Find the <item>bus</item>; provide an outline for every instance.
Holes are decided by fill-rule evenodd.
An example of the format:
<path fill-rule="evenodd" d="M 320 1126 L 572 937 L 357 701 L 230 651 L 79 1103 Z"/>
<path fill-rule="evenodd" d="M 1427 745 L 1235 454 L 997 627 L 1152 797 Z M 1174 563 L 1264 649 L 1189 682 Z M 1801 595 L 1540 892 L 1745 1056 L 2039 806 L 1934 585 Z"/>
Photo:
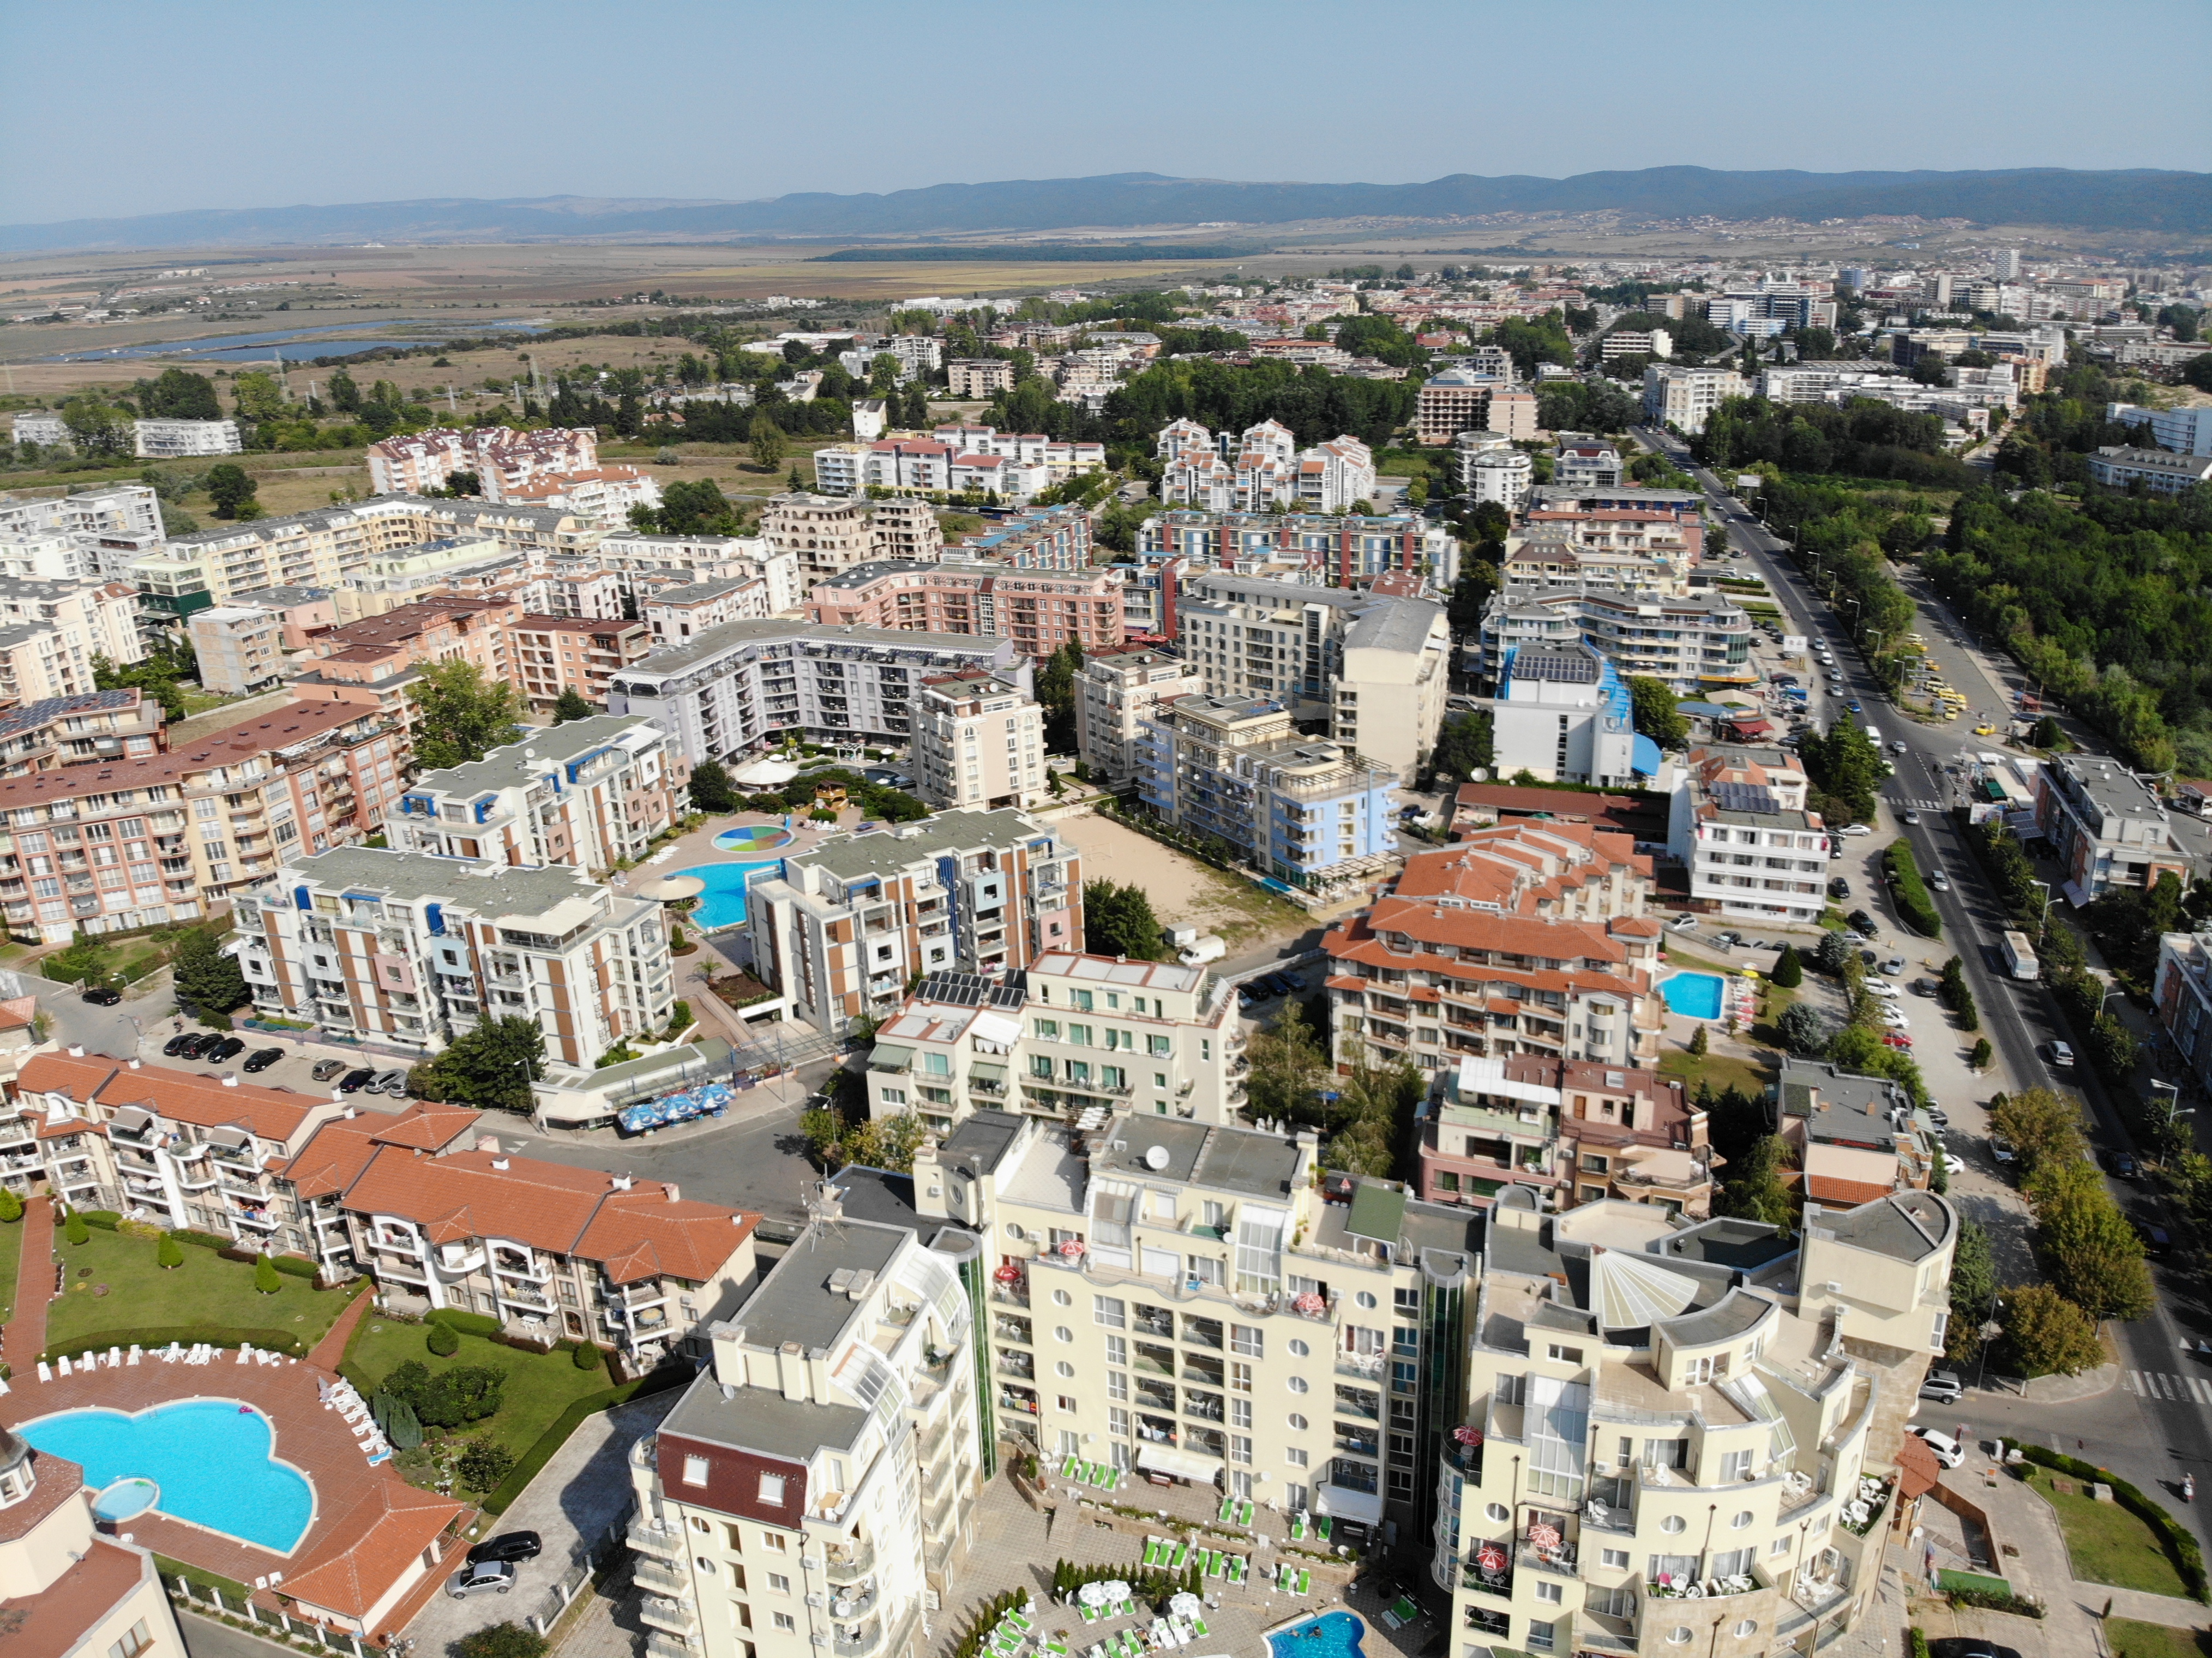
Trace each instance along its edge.
<path fill-rule="evenodd" d="M 2008 931 L 2002 936 L 2001 952 L 2010 976 L 2018 981 L 2034 981 L 2039 979 L 2039 963 L 2026 935 L 2017 931 Z"/>

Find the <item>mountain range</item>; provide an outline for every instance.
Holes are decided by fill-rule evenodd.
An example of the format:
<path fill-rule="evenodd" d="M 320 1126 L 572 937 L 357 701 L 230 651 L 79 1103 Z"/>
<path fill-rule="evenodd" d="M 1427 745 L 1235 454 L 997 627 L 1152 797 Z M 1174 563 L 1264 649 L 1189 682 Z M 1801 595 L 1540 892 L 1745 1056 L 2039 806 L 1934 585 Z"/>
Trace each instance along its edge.
<path fill-rule="evenodd" d="M 880 194 L 795 193 L 754 202 L 559 197 L 489 200 L 461 198 L 195 211 L 0 227 L 0 252 L 349 243 L 629 240 L 785 237 L 833 239 L 1195 226 L 1250 228 L 1346 219 L 1449 220 L 1501 213 L 1620 211 L 1637 217 L 1816 220 L 1893 215 L 2008 225 L 2201 234 L 2212 228 L 2212 174 L 2147 169 L 2099 171 L 2038 168 L 1977 172 L 1736 172 L 1671 167 L 1583 173 L 1563 179 L 1460 174 L 1407 185 L 1233 182 L 1133 173 L 1073 179 L 942 185 Z"/>

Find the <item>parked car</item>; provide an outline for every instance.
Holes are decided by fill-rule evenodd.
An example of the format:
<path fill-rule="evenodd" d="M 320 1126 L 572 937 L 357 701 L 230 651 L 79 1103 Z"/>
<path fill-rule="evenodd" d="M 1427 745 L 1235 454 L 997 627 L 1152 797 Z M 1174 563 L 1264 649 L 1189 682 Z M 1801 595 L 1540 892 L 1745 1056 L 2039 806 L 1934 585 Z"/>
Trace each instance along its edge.
<path fill-rule="evenodd" d="M 1891 956 L 1881 963 L 1880 970 L 1884 975 L 1893 976 L 1902 975 L 1906 968 L 1906 960 L 1901 956 Z"/>
<path fill-rule="evenodd" d="M 264 1071 L 283 1058 L 285 1050 L 276 1046 L 257 1050 L 246 1060 L 241 1067 L 244 1072 L 250 1073 Z"/>
<path fill-rule="evenodd" d="M 368 1086 L 368 1092 L 379 1092 L 398 1096 L 404 1096 L 406 1090 L 407 1072 L 404 1068 L 391 1068 L 378 1073 Z"/>
<path fill-rule="evenodd" d="M 210 1063 L 224 1063 L 246 1049 L 246 1044 L 242 1038 L 233 1035 L 219 1037 L 199 1056 Z"/>
<path fill-rule="evenodd" d="M 1860 823 L 1850 823 L 1843 826 L 1840 832 L 1843 835 L 1854 837 L 1866 835 L 1871 833 L 1869 827 Z"/>
<path fill-rule="evenodd" d="M 329 1080 L 348 1068 L 346 1062 L 337 1060 L 325 1060 L 316 1063 L 311 1071 L 311 1079 L 319 1082 Z"/>
<path fill-rule="evenodd" d="M 339 1091 L 346 1093 L 354 1093 L 361 1090 L 373 1080 L 376 1073 L 370 1069 L 364 1067 L 349 1072 L 338 1084 Z"/>
<path fill-rule="evenodd" d="M 1909 1018 L 1902 1011 L 1893 1007 L 1884 1009 L 1881 1017 L 1881 1023 L 1887 1029 L 1893 1030 L 1909 1029 Z"/>
<path fill-rule="evenodd" d="M 2165 1228 L 2137 1220 L 2130 1223 L 2142 1241 L 2146 1253 L 2151 1255 L 2162 1257 L 2171 1253 L 2172 1247 L 2171 1236 Z"/>
<path fill-rule="evenodd" d="M 2075 1054 L 2069 1043 L 2063 1041 L 2054 1040 L 2047 1044 L 2045 1053 L 2048 1062 L 2056 1068 L 2071 1068 L 2075 1063 Z"/>
<path fill-rule="evenodd" d="M 1893 740 L 1889 745 L 1891 751 L 1894 754 L 1901 756 L 1907 752 L 1907 745 L 1903 740 Z"/>
<path fill-rule="evenodd" d="M 179 1033 L 169 1038 L 161 1050 L 165 1056 L 174 1057 L 180 1055 L 185 1044 L 193 1040 L 193 1033 Z"/>
<path fill-rule="evenodd" d="M 1884 1031 L 1881 1039 L 1884 1045 L 1899 1050 L 1911 1050 L 1914 1045 L 1912 1038 L 1900 1030 L 1892 1029 Z"/>
<path fill-rule="evenodd" d="M 87 989 L 81 993 L 81 999 L 85 1002 L 97 1005 L 110 1006 L 118 1004 L 122 999 L 121 993 L 115 988 L 106 987 L 97 987 Z"/>
<path fill-rule="evenodd" d="M 516 1582 L 518 1572 L 515 1564 L 504 1560 L 488 1560 L 467 1564 L 449 1583 L 447 1593 L 453 1599 L 465 1599 L 485 1593 L 507 1594 Z"/>
<path fill-rule="evenodd" d="M 1955 1468 L 1962 1463 L 1966 1453 L 1955 1439 L 1932 1428 L 1916 1426 L 1910 1430 L 1926 1443 L 1945 1469 Z"/>
<path fill-rule="evenodd" d="M 179 1057 L 196 1060 L 222 1039 L 213 1033 L 198 1032 L 187 1035 L 176 1052 Z"/>
<path fill-rule="evenodd" d="M 1919 1390 L 1919 1398 L 1943 1403 L 1954 1402 L 1960 1397 L 1964 1391 L 1962 1381 L 1956 1372 L 1947 1370 L 1931 1370 L 1925 1378 Z"/>
<path fill-rule="evenodd" d="M 1947 1130 L 1950 1125 L 1948 1112 L 1938 1107 L 1926 1108 L 1924 1114 L 1932 1124 L 1940 1130 Z"/>
<path fill-rule="evenodd" d="M 1828 884 L 1828 896 L 1832 900 L 1846 901 L 1852 896 L 1852 889 L 1847 878 L 1840 876 L 1831 878 Z"/>
<path fill-rule="evenodd" d="M 1869 994 L 1886 999 L 1898 999 L 1902 994 L 1896 987 L 1884 981 L 1877 979 L 1866 981 L 1863 987 Z"/>
<path fill-rule="evenodd" d="M 1990 1138 L 1990 1150 L 1995 1161 L 2000 1164 L 2010 1164 L 2017 1160 L 2016 1148 L 2005 1136 L 1993 1133 Z"/>
<path fill-rule="evenodd" d="M 1847 920 L 1851 928 L 1865 938 L 1876 937 L 1879 932 L 1879 926 L 1865 909 L 1856 909 L 1850 913 Z"/>
<path fill-rule="evenodd" d="M 1698 917 L 1693 914 L 1683 914 L 1668 924 L 1672 929 L 1686 931 L 1693 929 L 1698 924 Z"/>
<path fill-rule="evenodd" d="M 477 1544 L 467 1552 L 466 1564 L 475 1565 L 489 1561 L 518 1562 L 537 1557 L 542 1551 L 542 1541 L 539 1533 L 531 1531 L 520 1531 L 500 1534 Z"/>
<path fill-rule="evenodd" d="M 2108 1149 L 2100 1153 L 2100 1160 L 2107 1170 L 2118 1178 L 2131 1181 L 2136 1179 L 2139 1171 L 2136 1161 L 2130 1154 L 2124 1151 Z"/>
<path fill-rule="evenodd" d="M 1939 987 L 1936 981 L 1923 977 L 1914 981 L 1910 987 L 1914 994 L 1924 997 L 1934 997 Z"/>

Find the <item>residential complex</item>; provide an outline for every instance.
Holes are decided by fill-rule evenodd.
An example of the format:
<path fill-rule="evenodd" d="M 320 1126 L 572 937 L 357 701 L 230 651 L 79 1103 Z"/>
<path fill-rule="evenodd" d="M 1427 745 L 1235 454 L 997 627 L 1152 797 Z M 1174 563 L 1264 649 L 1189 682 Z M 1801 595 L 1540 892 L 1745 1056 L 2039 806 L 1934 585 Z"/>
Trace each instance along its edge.
<path fill-rule="evenodd" d="M 1501 378 L 1468 368 L 1449 368 L 1425 381 L 1419 395 L 1414 429 L 1420 443 L 1432 446 L 1449 444 L 1463 431 L 1494 431 L 1513 440 L 1534 438 L 1538 427 L 1536 399 L 1533 392 L 1516 388 L 1510 377 Z"/>
<path fill-rule="evenodd" d="M 137 598 L 127 584 L 117 581 L 32 581 L 0 578 L 0 703 L 30 703 L 95 690 L 95 659 L 125 664 L 143 660 L 148 653 L 137 625 Z"/>
<path fill-rule="evenodd" d="M 44 580 L 75 580 L 122 577 L 134 559 L 160 549 L 166 534 L 157 495 L 144 484 L 107 484 L 63 496 L 22 499 L 0 495 L 0 576 Z"/>
<path fill-rule="evenodd" d="M 203 420 L 158 418 L 142 418 L 133 422 L 134 454 L 141 459 L 174 459 L 241 453 L 244 446 L 235 422 L 228 419 Z"/>
<path fill-rule="evenodd" d="M 1476 502 L 1491 501 L 1516 513 L 1528 496 L 1534 477 L 1534 459 L 1504 434 L 1485 430 L 1462 430 L 1452 438 L 1454 475 L 1460 491 Z"/>
<path fill-rule="evenodd" d="M 1301 887 L 1334 884 L 1384 865 L 1395 847 L 1389 791 L 1396 782 L 1396 772 L 1333 741 L 1298 736 L 1291 714 L 1278 701 L 1193 694 L 1161 704 L 1144 720 L 1138 746 L 1138 798 L 1147 811 L 1188 833 L 1208 837 L 1255 869 Z"/>
<path fill-rule="evenodd" d="M 1749 395 L 1750 385 L 1735 370 L 1654 362 L 1645 366 L 1643 386 L 1644 415 L 1648 422 L 1670 427 L 1688 435 L 1701 433 L 1708 416 L 1726 399 Z"/>
<path fill-rule="evenodd" d="M 660 906 L 615 894 L 573 865 L 516 866 L 407 850 L 350 847 L 284 860 L 275 881 L 236 910 L 240 962 L 258 1010 L 426 1056 L 487 1018 L 529 1017 L 544 1032 L 548 1079 L 589 1075 L 597 1059 L 626 1038 L 665 1028 L 675 995 Z"/>
<path fill-rule="evenodd" d="M 525 431 L 497 425 L 460 430 L 441 428 L 386 439 L 370 446 L 366 453 L 372 489 L 378 494 L 424 494 L 448 488 L 455 472 L 474 473 L 483 500 L 496 503 L 514 499 L 512 492 L 547 475 L 585 473 L 598 468 L 597 432 L 589 428 L 550 428 Z"/>
<path fill-rule="evenodd" d="M 2112 762 L 2091 756 L 2067 756 L 2048 761 L 2035 770 L 2035 819 L 2039 834 L 2051 844 L 2064 875 L 2060 891 L 2075 906 L 2084 905 L 2116 886 L 2148 893 L 2163 874 L 2173 873 L 2185 889 L 2205 869 L 2174 834 L 2169 814 L 2154 785 Z"/>
<path fill-rule="evenodd" d="M 1011 359 L 952 359 L 946 363 L 949 396 L 956 399 L 988 399 L 997 392 L 1012 390 L 1016 367 Z"/>
<path fill-rule="evenodd" d="M 1638 675 L 1659 678 L 1678 691 L 1755 683 L 1759 676 L 1751 659 L 1752 622 L 1748 613 L 1734 599 L 1703 592 L 1672 596 L 1585 587 L 1501 591 L 1492 598 L 1482 620 L 1480 651 L 1484 671 L 1495 676 L 1512 650 L 1569 645 L 1577 640 L 1596 650 L 1623 676 Z"/>
<path fill-rule="evenodd" d="M 1021 808 L 1037 805 L 1046 788 L 1043 760 L 1043 713 L 1030 692 L 1027 670 L 1006 677 L 981 668 L 926 678 L 916 712 L 911 751 L 921 796 L 934 808 Z"/>
<path fill-rule="evenodd" d="M 2125 489 L 2136 485 L 2153 495 L 2178 495 L 2212 480 L 2212 454 L 2177 453 L 2166 449 L 2105 446 L 2088 457 L 2087 466 L 2091 481 L 2111 488 Z"/>
<path fill-rule="evenodd" d="M 1641 786 L 1659 776 L 1664 762 L 1656 744 L 1634 730 L 1631 695 L 1610 661 L 1587 646 L 1577 642 L 1560 647 L 1522 646 L 1507 653 L 1500 666 L 1491 706 L 1493 721 L 1493 768 L 1499 775 L 1516 775 L 1525 769 L 1544 782 L 1579 781 L 1602 786 Z"/>
<path fill-rule="evenodd" d="M 1348 587 L 1393 572 L 1422 576 L 1445 591 L 1457 578 L 1458 543 L 1446 531 L 1413 513 L 1333 516 L 1304 513 L 1241 513 L 1170 509 L 1147 519 L 1139 529 L 1138 557 L 1142 563 L 1157 564 L 1179 560 L 1193 568 L 1219 567 L 1226 571 L 1279 562 L 1301 570 L 1319 584 Z"/>
<path fill-rule="evenodd" d="M 1116 566 L 1075 570 L 1021 570 L 1000 560 L 975 557 L 965 547 L 949 550 L 942 562 L 881 561 L 856 565 L 814 586 L 806 598 L 806 612 L 816 624 L 931 633 L 1005 636 L 1026 655 L 1045 657 L 1073 641 L 1087 651 L 1119 647 L 1124 639 L 1123 571 Z"/>
<path fill-rule="evenodd" d="M 859 835 L 783 859 L 779 870 L 754 876 L 746 890 L 745 947 L 758 976 L 781 993 L 793 1013 L 820 1029 L 841 1036 L 856 1018 L 880 1018 L 898 1005 L 905 986 L 915 975 L 962 970 L 994 979 L 1026 969 L 1045 951 L 1073 950 L 1083 938 L 1080 853 L 1019 811 L 958 810 Z"/>
<path fill-rule="evenodd" d="M 647 622 L 596 619 L 524 614 L 507 627 L 507 654 L 514 683 L 532 710 L 550 711 L 563 694 L 572 691 L 591 703 L 604 707 L 614 677 L 648 657 L 656 641 Z"/>
<path fill-rule="evenodd" d="M 1162 428 L 1156 439 L 1156 454 L 1165 465 L 1159 493 L 1164 502 L 1217 512 L 1261 513 L 1279 506 L 1311 513 L 1339 513 L 1373 496 L 1376 474 L 1370 450 L 1349 435 L 1300 452 L 1290 430 L 1270 420 L 1253 427 L 1238 437 L 1224 431 L 1218 437 L 1198 422 L 1182 418 Z"/>
<path fill-rule="evenodd" d="M 1137 775 L 1137 747 L 1146 720 L 1162 702 L 1188 693 L 1206 690 L 1206 681 L 1195 662 L 1138 646 L 1087 653 L 1075 680 L 1078 751 L 1096 775 L 1113 785 L 1125 783 Z"/>
<path fill-rule="evenodd" d="M 208 692 L 226 695 L 248 695 L 282 682 L 285 672 L 285 627 L 282 611 L 248 606 L 218 606 L 194 611 L 185 621 L 185 632 L 192 648 L 201 687 Z"/>
<path fill-rule="evenodd" d="M 1827 859 L 1833 839 L 1820 814 L 1807 810 L 1809 780 L 1791 750 L 1706 745 L 1690 749 L 1678 771 L 1669 811 L 1668 851 L 1687 868 L 1692 905 L 1725 916 L 1806 922 L 1816 922 L 1825 908 Z"/>
<path fill-rule="evenodd" d="M 2106 404 L 2105 418 L 2111 422 L 2148 429 L 2156 446 L 2181 455 L 2202 458 L 2212 455 L 2212 404 L 2168 410 L 2118 404 Z"/>
<path fill-rule="evenodd" d="M 1915 1112 L 1911 1095 L 1896 1080 L 1844 1072 L 1832 1064 L 1785 1055 L 1769 1092 L 1771 1128 L 1789 1146 L 1796 1168 L 1784 1177 L 1801 1189 L 1809 1206 L 1840 1206 L 1874 1200 L 1888 1193 L 1929 1189 L 1942 1143 L 1931 1123 Z"/>
<path fill-rule="evenodd" d="M 15 777 L 33 771 L 150 756 L 167 748 L 162 707 L 135 689 L 85 692 L 0 710 L 0 776 Z"/>

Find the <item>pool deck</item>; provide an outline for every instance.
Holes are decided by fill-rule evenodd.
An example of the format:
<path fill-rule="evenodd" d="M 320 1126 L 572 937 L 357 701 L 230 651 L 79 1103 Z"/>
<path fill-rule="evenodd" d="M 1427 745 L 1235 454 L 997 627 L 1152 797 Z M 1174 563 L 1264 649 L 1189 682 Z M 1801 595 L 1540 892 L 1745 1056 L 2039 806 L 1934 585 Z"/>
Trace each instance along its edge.
<path fill-rule="evenodd" d="M 757 863 L 801 854 L 819 846 L 825 839 L 842 838 L 866 818 L 857 808 L 847 808 L 835 826 L 801 820 L 793 825 L 792 845 L 763 851 L 718 849 L 714 843 L 715 835 L 738 829 L 781 824 L 781 817 L 749 811 L 714 816 L 702 826 L 664 845 L 646 865 L 611 876 L 608 884 L 612 890 L 627 894 L 646 882 L 707 865 Z"/>
<path fill-rule="evenodd" d="M 121 1526 L 140 1546 L 249 1585 L 274 1570 L 309 1600 L 342 1612 L 365 1613 L 425 1549 L 472 1515 L 467 1505 L 410 1485 L 387 1465 L 371 1468 L 342 1416 L 319 1403 L 318 1384 L 334 1378 L 310 1363 L 239 1365 L 234 1352 L 225 1351 L 210 1365 L 190 1366 L 143 1357 L 139 1365 L 99 1369 L 40 1382 L 28 1366 L 0 1400 L 0 1423 L 11 1427 L 57 1412 L 96 1407 L 136 1413 L 161 1404 L 198 1398 L 232 1400 L 258 1407 L 275 1426 L 274 1455 L 302 1472 L 313 1486 L 315 1507 L 307 1528 L 289 1555 L 153 1512 L 137 1516 Z M 413 1583 L 368 1633 L 397 1632 L 448 1575 L 441 1566 Z M 274 1607 L 279 1602 L 264 1591 L 255 1599 Z"/>

